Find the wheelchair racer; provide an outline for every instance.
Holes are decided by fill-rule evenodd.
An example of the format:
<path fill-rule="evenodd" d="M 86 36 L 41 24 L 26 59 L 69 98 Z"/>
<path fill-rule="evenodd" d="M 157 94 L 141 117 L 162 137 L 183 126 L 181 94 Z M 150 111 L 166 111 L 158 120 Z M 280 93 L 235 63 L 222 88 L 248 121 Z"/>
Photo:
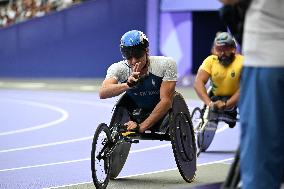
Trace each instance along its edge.
<path fill-rule="evenodd" d="M 176 63 L 172 58 L 161 56 L 149 56 L 149 42 L 146 36 L 143 32 L 136 30 L 132 30 L 127 32 L 121 37 L 120 48 L 121 53 L 124 60 L 114 63 L 108 68 L 106 76 L 99 91 L 99 95 L 101 99 L 109 98 L 120 95 L 125 92 L 130 100 L 126 106 L 130 106 L 131 102 L 134 102 L 137 107 L 149 112 L 149 115 L 140 123 L 130 120 L 125 123 L 127 130 L 135 130 L 141 133 L 150 128 L 165 116 L 171 107 L 172 107 L 173 97 L 175 90 L 177 78 L 177 72 Z"/>
<path fill-rule="evenodd" d="M 239 89 L 241 72 L 243 64 L 243 56 L 237 53 L 236 50 L 237 45 L 234 38 L 227 32 L 218 33 L 214 40 L 213 49 L 213 54 L 207 57 L 203 62 L 199 68 L 195 81 L 194 86 L 196 92 L 200 98 L 209 109 L 208 120 L 209 118 L 209 123 L 215 123 L 215 127 L 217 127 L 218 121 L 222 120 L 228 124 L 230 128 L 234 127 L 236 123 L 237 111 L 237 104 L 239 97 L 240 93 Z M 211 84 L 211 91 L 207 94 L 206 88 L 206 84 L 210 78 Z"/>

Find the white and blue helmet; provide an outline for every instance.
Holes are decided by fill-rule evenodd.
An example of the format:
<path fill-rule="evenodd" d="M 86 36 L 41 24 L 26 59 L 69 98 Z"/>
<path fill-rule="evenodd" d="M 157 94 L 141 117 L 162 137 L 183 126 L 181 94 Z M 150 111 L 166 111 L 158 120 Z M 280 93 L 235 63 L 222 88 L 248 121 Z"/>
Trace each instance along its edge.
<path fill-rule="evenodd" d="M 136 30 L 132 30 L 127 32 L 121 37 L 121 41 L 120 46 L 121 48 L 126 47 L 131 47 L 139 45 L 144 45 L 144 48 L 147 48 L 149 44 L 148 39 L 144 33 L 140 31 Z"/>
<path fill-rule="evenodd" d="M 148 38 L 146 36 L 143 32 L 136 30 L 132 30 L 127 32 L 121 37 L 120 45 L 120 49 L 123 57 L 127 59 L 128 59 L 133 56 L 137 58 L 141 57 L 145 53 L 147 48 L 148 48 L 149 44 Z"/>

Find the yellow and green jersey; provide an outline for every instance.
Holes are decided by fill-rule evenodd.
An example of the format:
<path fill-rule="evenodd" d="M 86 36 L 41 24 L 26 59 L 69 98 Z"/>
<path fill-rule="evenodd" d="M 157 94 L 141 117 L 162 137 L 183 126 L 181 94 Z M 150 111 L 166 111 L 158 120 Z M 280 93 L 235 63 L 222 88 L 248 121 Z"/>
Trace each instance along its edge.
<path fill-rule="evenodd" d="M 242 55 L 238 54 L 237 54 L 233 62 L 229 65 L 225 67 L 219 61 L 217 56 L 215 55 L 211 55 L 206 58 L 203 62 L 199 69 L 201 69 L 207 72 L 210 76 L 210 78 L 212 82 L 212 91 L 214 96 L 232 96 L 239 88 L 241 71 L 243 66 L 243 61 L 244 57 Z"/>

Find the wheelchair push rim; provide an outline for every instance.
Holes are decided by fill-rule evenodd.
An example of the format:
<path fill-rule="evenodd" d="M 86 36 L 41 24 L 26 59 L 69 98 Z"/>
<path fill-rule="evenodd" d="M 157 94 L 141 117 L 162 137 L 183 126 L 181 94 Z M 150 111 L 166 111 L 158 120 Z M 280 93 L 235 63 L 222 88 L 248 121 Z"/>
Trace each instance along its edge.
<path fill-rule="evenodd" d="M 117 145 L 111 155 L 110 161 L 111 161 L 112 168 L 110 171 L 110 179 L 115 179 L 119 174 L 123 168 L 126 161 L 131 147 L 131 143 L 124 142 Z M 110 126 L 111 131 L 115 124 L 123 124 L 130 119 L 126 108 L 118 106 L 116 106 L 114 110 L 114 111 L 110 125 Z M 121 100 L 124 101 L 126 100 Z"/>
<path fill-rule="evenodd" d="M 196 144 L 197 154 L 197 158 L 202 150 L 203 149 L 200 149 L 202 141 L 201 143 L 201 140 L 202 126 L 204 123 L 203 117 L 203 113 L 200 107 L 195 107 L 192 112 L 190 118 L 193 126 L 195 138 Z"/>
<path fill-rule="evenodd" d="M 109 145 L 111 141 L 111 137 L 110 130 L 106 124 L 102 123 L 97 128 L 93 138 L 92 148 L 91 155 L 91 166 L 93 182 L 97 189 L 105 189 L 107 186 L 110 178 L 110 174 L 111 164 L 109 153 Z"/>
<path fill-rule="evenodd" d="M 195 132 L 196 132 L 200 129 L 200 125 L 202 125 L 203 121 L 202 115 L 203 116 L 201 108 L 197 107 L 195 107 L 192 112 L 190 118 Z"/>

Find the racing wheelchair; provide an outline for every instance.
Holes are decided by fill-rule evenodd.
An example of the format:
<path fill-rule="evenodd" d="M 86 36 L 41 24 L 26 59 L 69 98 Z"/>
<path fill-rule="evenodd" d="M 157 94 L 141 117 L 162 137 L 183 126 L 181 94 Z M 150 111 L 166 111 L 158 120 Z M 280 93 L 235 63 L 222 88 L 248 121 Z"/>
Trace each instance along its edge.
<path fill-rule="evenodd" d="M 190 118 L 192 122 L 195 133 L 195 135 L 197 143 L 197 157 L 199 156 L 201 152 L 205 152 L 209 147 L 213 140 L 217 129 L 218 123 L 223 121 L 223 122 L 227 123 L 230 128 L 231 128 L 235 127 L 237 120 L 238 122 L 237 115 L 237 107 L 234 107 L 230 109 L 223 110 L 219 110 L 212 108 L 209 107 L 204 104 L 202 108 L 198 107 L 195 107 L 192 112 Z M 217 97 L 213 96 L 212 92 L 212 88 L 209 88 L 207 92 L 212 101 L 221 100 L 226 100 L 229 98 L 227 97 Z"/>
<path fill-rule="evenodd" d="M 124 124 L 125 123 L 130 120 L 140 123 L 148 117 L 149 112 L 143 110 L 136 107 L 134 102 L 133 102 L 126 93 L 119 99 L 114 108 L 112 117 L 109 126 L 104 123 L 99 124 L 94 135 L 93 139 L 91 155 L 91 168 L 94 185 L 99 189 L 103 189 L 107 187 L 110 179 L 115 179 L 121 171 L 125 163 L 131 147 L 132 143 L 139 143 L 139 140 L 152 140 L 171 141 L 173 152 L 178 169 L 183 179 L 187 182 L 191 182 L 194 180 L 196 169 L 196 149 L 194 132 L 190 118 L 190 114 L 187 106 L 181 94 L 175 91 L 172 107 L 165 116 L 147 131 L 143 133 L 133 132 L 126 132 Z"/>

